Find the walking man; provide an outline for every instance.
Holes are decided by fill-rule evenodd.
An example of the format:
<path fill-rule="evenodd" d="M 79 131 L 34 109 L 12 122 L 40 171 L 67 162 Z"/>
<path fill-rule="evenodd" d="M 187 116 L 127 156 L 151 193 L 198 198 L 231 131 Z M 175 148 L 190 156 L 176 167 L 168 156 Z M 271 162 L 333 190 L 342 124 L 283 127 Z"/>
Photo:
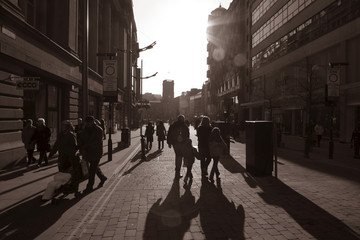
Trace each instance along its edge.
<path fill-rule="evenodd" d="M 39 118 L 37 124 L 37 126 L 35 132 L 35 136 L 37 147 L 38 152 L 39 150 L 40 155 L 37 167 L 41 167 L 42 162 L 43 160 L 45 161 L 45 165 L 48 165 L 48 160 L 47 153 L 50 149 L 50 142 L 51 132 L 49 128 L 45 125 L 45 121 L 44 118 Z"/>
<path fill-rule="evenodd" d="M 34 163 L 36 160 L 33 155 L 35 147 L 35 133 L 36 129 L 33 125 L 33 121 L 31 119 L 27 119 L 26 121 L 26 125 L 23 130 L 22 133 L 22 141 L 24 144 L 25 150 L 26 148 L 28 159 L 27 166 L 28 168 L 32 161 Z"/>
<path fill-rule="evenodd" d="M 89 193 L 93 191 L 93 187 L 95 178 L 95 174 L 100 178 L 100 182 L 98 187 L 102 187 L 107 179 L 108 178 L 104 175 L 99 167 L 99 163 L 103 153 L 103 131 L 99 125 L 95 124 L 95 118 L 92 116 L 87 116 L 85 119 L 85 127 L 80 136 L 80 146 L 81 152 L 90 165 L 89 168 L 89 178 L 87 186 L 83 193 Z"/>
<path fill-rule="evenodd" d="M 168 135 L 167 142 L 170 149 L 172 145 L 173 146 L 175 154 L 175 178 L 179 179 L 179 178 L 183 177 L 180 174 L 181 167 L 183 156 L 184 156 L 183 151 L 184 145 L 187 139 L 189 139 L 189 128 L 186 124 L 184 115 L 179 115 L 176 120 L 170 127 L 168 131 Z"/>

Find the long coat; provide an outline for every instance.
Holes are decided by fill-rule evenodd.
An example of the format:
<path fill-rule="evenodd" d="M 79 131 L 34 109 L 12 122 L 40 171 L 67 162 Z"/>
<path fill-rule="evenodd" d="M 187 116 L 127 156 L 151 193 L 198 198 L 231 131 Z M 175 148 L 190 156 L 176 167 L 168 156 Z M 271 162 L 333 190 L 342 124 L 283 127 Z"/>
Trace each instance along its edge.
<path fill-rule="evenodd" d="M 158 125 L 156 129 L 156 134 L 158 138 L 158 141 L 164 141 L 165 139 L 166 134 L 166 130 L 164 126 L 165 125 Z"/>
<path fill-rule="evenodd" d="M 199 152 L 203 157 L 209 157 L 210 155 L 209 147 L 209 143 L 212 127 L 210 126 L 199 126 L 197 129 L 198 144 Z"/>
<path fill-rule="evenodd" d="M 40 151 L 44 151 L 48 150 L 48 145 L 50 141 L 51 132 L 49 128 L 47 126 L 41 125 L 37 127 L 36 126 L 35 137 L 37 146 L 37 150 Z"/>
<path fill-rule="evenodd" d="M 30 150 L 28 149 L 35 149 L 35 142 L 36 144 L 35 138 L 35 134 L 36 128 L 33 126 L 27 126 L 29 127 L 25 127 L 22 132 L 22 141 L 24 144 L 25 149 Z"/>

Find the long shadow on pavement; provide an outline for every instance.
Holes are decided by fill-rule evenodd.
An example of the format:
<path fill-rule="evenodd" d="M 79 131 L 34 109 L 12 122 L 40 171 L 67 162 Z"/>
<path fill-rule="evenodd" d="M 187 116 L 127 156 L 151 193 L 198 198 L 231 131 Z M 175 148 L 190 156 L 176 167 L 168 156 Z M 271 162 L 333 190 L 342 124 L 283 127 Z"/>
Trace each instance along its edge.
<path fill-rule="evenodd" d="M 195 203 L 195 198 L 189 188 L 186 189 L 184 194 L 180 197 L 179 179 L 175 179 L 167 196 L 163 202 L 161 198 L 154 203 L 150 209 L 146 219 L 145 228 L 143 239 L 171 239 L 178 240 L 183 239 L 191 224 L 191 219 L 195 218 L 198 214 L 198 208 Z"/>
<path fill-rule="evenodd" d="M 244 167 L 230 155 L 225 155 L 220 158 L 220 162 L 224 167 L 226 170 L 232 173 L 241 173 L 243 176 L 248 185 L 252 188 L 255 188 L 257 184 L 256 185 L 256 181 L 251 177 L 253 176 L 249 175 Z"/>
<path fill-rule="evenodd" d="M 278 156 L 286 160 L 307 168 L 333 175 L 334 176 L 338 176 L 344 179 L 347 179 L 356 182 L 360 183 L 360 169 L 353 168 L 345 163 L 341 164 L 340 162 L 336 162 L 336 160 L 320 161 L 312 159 L 308 159 L 303 157 L 303 153 L 290 150 L 281 150 L 281 148 L 278 152 Z"/>
<path fill-rule="evenodd" d="M 131 173 L 131 172 L 141 164 L 144 162 L 141 158 L 141 151 L 140 151 L 129 161 L 132 162 L 137 162 L 135 161 L 139 160 L 139 162 L 123 173 L 124 176 Z M 163 153 L 159 150 L 156 151 L 151 153 L 146 156 L 146 162 L 153 160 L 154 159 L 162 154 Z"/>
<path fill-rule="evenodd" d="M 242 205 L 236 207 L 234 203 L 229 201 L 225 196 L 222 191 L 220 184 L 218 184 L 218 187 L 211 183 L 206 180 L 203 180 L 200 192 L 200 197 L 197 203 L 200 208 L 200 217 L 201 225 L 205 235 L 205 239 L 245 239 L 244 234 L 244 224 L 245 214 L 244 209 Z"/>
<path fill-rule="evenodd" d="M 280 207 L 286 211 L 301 227 L 315 238 L 320 240 L 337 239 L 345 239 L 350 240 L 355 239 L 359 239 L 352 230 L 347 227 L 344 223 L 317 205 L 294 190 L 278 179 L 271 177 L 264 177 L 262 178 L 257 178 L 258 182 L 258 186 L 264 191 L 258 195 L 260 195 L 266 203 Z"/>
<path fill-rule="evenodd" d="M 22 164 L 22 165 L 12 169 L 7 169 L 0 173 L 0 181 L 5 181 L 9 180 L 22 176 L 26 173 L 34 170 L 34 173 L 39 172 L 44 170 L 44 171 L 55 166 L 57 166 L 57 159 L 49 159 L 48 166 L 43 166 L 40 168 L 37 167 L 37 163 L 35 163 L 31 164 L 27 169 L 26 164 L 27 163 Z"/>
<path fill-rule="evenodd" d="M 38 196 L 27 201 L 1 214 L 0 215 L 0 239 L 12 239 L 16 240 L 21 239 L 34 239 L 46 230 L 56 222 L 63 214 L 65 212 L 81 199 L 63 199 L 58 205 L 54 205 L 50 204 L 42 205 L 41 196 Z"/>

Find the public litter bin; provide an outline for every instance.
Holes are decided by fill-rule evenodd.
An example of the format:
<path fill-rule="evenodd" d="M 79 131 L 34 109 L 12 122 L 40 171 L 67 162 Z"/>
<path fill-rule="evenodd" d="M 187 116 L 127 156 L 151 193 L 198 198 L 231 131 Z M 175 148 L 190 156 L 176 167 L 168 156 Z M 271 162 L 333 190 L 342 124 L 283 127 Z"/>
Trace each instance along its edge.
<path fill-rule="evenodd" d="M 218 127 L 220 130 L 221 136 L 225 142 L 227 146 L 226 153 L 226 154 L 230 154 L 230 141 L 231 127 L 230 123 L 229 123 L 222 121 L 214 121 L 212 124 L 213 127 Z"/>
<path fill-rule="evenodd" d="M 256 176 L 268 176 L 272 174 L 273 166 L 273 139 L 272 135 L 273 131 L 273 123 L 270 121 L 246 121 L 245 132 L 246 130 L 246 170 L 250 173 Z"/>
<path fill-rule="evenodd" d="M 131 133 L 129 128 L 122 128 L 121 131 L 121 141 L 123 144 L 123 145 L 127 147 L 130 146 L 131 142 Z"/>

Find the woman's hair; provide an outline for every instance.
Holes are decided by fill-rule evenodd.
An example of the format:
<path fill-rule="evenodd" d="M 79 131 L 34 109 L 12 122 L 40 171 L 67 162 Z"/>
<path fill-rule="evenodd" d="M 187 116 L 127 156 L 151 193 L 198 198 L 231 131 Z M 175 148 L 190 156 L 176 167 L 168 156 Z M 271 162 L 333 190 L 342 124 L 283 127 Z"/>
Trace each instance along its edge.
<path fill-rule="evenodd" d="M 203 116 L 201 120 L 200 126 L 209 126 L 210 124 L 210 118 L 207 116 Z"/>
<path fill-rule="evenodd" d="M 220 129 L 218 127 L 214 127 L 211 131 L 211 135 L 212 139 L 221 139 Z"/>

